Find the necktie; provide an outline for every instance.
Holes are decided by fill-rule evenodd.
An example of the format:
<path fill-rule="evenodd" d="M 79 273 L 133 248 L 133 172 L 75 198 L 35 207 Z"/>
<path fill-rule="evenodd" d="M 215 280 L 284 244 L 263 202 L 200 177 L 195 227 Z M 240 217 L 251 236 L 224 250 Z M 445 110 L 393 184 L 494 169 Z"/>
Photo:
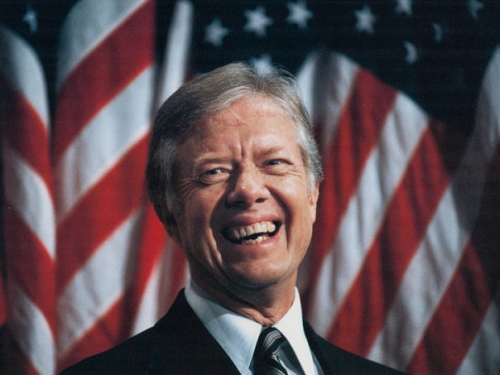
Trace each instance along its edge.
<path fill-rule="evenodd" d="M 287 375 L 287 371 L 280 363 L 277 355 L 281 344 L 286 340 L 279 330 L 273 327 L 268 327 L 262 331 L 258 339 L 254 355 L 254 375 Z"/>

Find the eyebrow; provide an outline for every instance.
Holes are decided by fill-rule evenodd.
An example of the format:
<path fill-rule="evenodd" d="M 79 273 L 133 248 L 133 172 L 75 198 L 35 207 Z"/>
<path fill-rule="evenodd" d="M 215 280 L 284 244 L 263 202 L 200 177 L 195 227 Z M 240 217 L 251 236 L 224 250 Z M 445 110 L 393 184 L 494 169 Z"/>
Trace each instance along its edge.
<path fill-rule="evenodd" d="M 208 164 L 212 164 L 227 163 L 228 159 L 224 157 L 212 156 L 200 156 L 200 157 L 194 160 L 193 161 L 193 171 L 200 167 L 201 166 Z"/>
<path fill-rule="evenodd" d="M 267 155 L 276 153 L 283 150 L 285 148 L 282 146 L 275 146 L 268 149 L 261 153 L 265 156 L 266 155 Z"/>
<path fill-rule="evenodd" d="M 215 164 L 224 163 L 233 164 L 232 159 L 228 159 L 225 157 L 205 155 L 201 155 L 201 156 L 193 161 L 192 169 L 191 172 L 197 172 L 197 168 L 207 164 Z M 260 157 L 267 157 L 273 155 L 282 151 L 287 148 L 284 146 L 272 146 L 272 147 L 265 149 L 261 152 L 259 151 L 257 155 Z"/>

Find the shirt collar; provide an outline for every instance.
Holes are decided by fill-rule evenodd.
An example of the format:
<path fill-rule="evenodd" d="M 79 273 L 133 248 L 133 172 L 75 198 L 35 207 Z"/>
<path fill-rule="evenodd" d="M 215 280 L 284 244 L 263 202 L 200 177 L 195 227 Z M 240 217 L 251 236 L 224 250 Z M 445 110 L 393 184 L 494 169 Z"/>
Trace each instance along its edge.
<path fill-rule="evenodd" d="M 241 374 L 249 373 L 250 364 L 252 360 L 253 354 L 262 326 L 258 323 L 229 310 L 216 303 L 191 279 L 185 290 L 185 295 L 188 303 L 207 329 L 229 356 Z M 306 374 L 314 374 L 315 370 L 311 352 L 303 328 L 303 320 L 299 293 L 295 288 L 295 297 L 291 308 L 275 326 L 286 337 L 293 349 Z"/>
<path fill-rule="evenodd" d="M 291 308 L 283 317 L 283 318 L 274 325 L 287 339 L 294 351 L 306 375 L 307 374 L 315 374 L 315 368 L 310 348 L 303 327 L 303 318 L 299 293 L 297 289 L 295 289 L 295 298 Z"/>

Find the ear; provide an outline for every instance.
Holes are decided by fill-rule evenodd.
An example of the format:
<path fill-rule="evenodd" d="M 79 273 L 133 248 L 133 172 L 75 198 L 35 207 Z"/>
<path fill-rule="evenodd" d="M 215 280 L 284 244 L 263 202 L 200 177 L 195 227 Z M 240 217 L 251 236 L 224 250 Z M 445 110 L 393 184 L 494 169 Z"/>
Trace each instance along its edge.
<path fill-rule="evenodd" d="M 167 232 L 170 238 L 171 238 L 181 247 L 181 240 L 177 223 L 173 213 L 169 211 L 164 207 L 161 207 L 155 204 L 154 208 L 157 215 Z"/>
<path fill-rule="evenodd" d="M 309 194 L 309 204 L 312 221 L 313 223 L 316 221 L 316 217 L 317 203 L 319 196 L 319 183 L 317 183 L 315 187 L 313 192 Z"/>

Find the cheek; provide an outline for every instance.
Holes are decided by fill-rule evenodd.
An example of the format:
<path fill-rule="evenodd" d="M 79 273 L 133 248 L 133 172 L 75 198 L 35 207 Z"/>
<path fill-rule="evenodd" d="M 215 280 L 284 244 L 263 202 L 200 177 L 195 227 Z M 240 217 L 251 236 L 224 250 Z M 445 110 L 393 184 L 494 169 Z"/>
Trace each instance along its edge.
<path fill-rule="evenodd" d="M 299 216 L 296 219 L 303 221 L 308 221 L 315 218 L 316 208 L 315 200 L 309 196 L 307 186 L 302 181 L 299 183 L 293 181 L 280 184 L 280 191 L 282 195 L 284 203 L 288 206 L 288 211 L 293 214 Z"/>
<path fill-rule="evenodd" d="M 202 243 L 212 243 L 216 234 L 212 232 L 214 229 L 213 222 L 217 201 L 213 199 L 205 199 L 208 197 L 197 194 L 192 196 L 186 201 L 184 209 L 184 214 L 182 219 L 185 230 L 185 241 L 193 246 L 199 245 Z"/>
<path fill-rule="evenodd" d="M 217 261 L 218 263 L 217 252 L 213 250 L 217 248 L 211 227 L 206 223 L 209 223 L 208 218 L 203 215 L 203 210 L 198 210 L 198 212 L 183 218 L 182 229 L 180 229 L 182 241 L 181 247 L 186 255 L 191 266 L 194 265 L 203 265 L 203 268 L 212 268 Z"/>
<path fill-rule="evenodd" d="M 316 219 L 316 201 L 307 195 L 307 192 L 300 192 L 292 202 L 293 206 L 291 209 L 292 226 L 296 227 L 291 228 L 293 233 L 299 234 L 302 247 L 303 246 L 308 247 L 312 236 L 312 231 L 313 225 Z"/>

